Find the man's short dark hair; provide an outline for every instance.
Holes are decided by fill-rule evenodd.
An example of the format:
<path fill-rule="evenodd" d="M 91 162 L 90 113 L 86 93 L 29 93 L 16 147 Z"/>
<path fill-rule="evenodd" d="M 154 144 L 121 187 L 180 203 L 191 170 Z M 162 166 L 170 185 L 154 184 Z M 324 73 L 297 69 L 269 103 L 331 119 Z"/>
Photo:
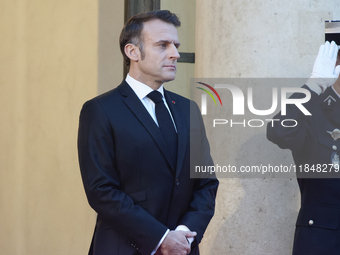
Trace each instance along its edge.
<path fill-rule="evenodd" d="M 132 44 L 138 46 L 140 50 L 142 55 L 142 59 L 145 57 L 143 45 L 143 39 L 141 35 L 142 29 L 145 22 L 157 19 L 172 24 L 176 27 L 180 27 L 181 23 L 177 15 L 167 10 L 159 10 L 157 11 L 153 11 L 146 13 L 141 13 L 134 16 L 129 19 L 123 28 L 119 38 L 121 53 L 122 51 L 123 56 L 126 66 L 130 66 L 130 59 L 126 55 L 124 49 L 126 44 Z"/>

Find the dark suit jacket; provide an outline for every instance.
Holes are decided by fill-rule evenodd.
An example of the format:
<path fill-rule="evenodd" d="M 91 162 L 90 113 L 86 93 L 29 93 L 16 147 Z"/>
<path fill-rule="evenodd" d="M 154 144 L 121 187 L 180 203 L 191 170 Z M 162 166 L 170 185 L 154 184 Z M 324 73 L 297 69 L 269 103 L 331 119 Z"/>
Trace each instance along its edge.
<path fill-rule="evenodd" d="M 283 117 L 280 113 L 273 118 L 276 119 L 294 119 L 298 121 L 298 126 L 294 128 L 284 128 L 277 121 L 273 128 L 270 123 L 267 127 L 267 135 L 268 139 L 284 149 L 291 149 L 297 168 L 298 182 L 301 194 L 301 208 L 297 219 L 293 250 L 293 255 L 331 255 L 340 254 L 340 231 L 339 227 L 340 211 L 340 173 L 330 169 L 329 165 L 325 170 L 324 168 L 326 164 L 331 164 L 331 157 L 332 153 L 336 153 L 340 156 L 340 140 L 335 141 L 326 131 L 332 131 L 337 128 L 340 129 L 340 98 L 334 93 L 333 89 L 329 87 L 321 96 L 310 90 L 311 94 L 311 100 L 303 105 L 311 112 L 312 116 L 304 116 L 302 112 L 291 104 L 287 109 L 287 115 Z M 325 172 L 309 170 L 309 172 L 304 171 L 300 172 L 299 166 L 305 167 L 305 163 L 311 169 L 313 165 L 321 164 Z M 301 98 L 301 94 L 298 93 L 291 96 L 295 98 Z M 309 89 L 306 85 L 304 88 Z"/>
<path fill-rule="evenodd" d="M 213 164 L 210 153 L 201 116 L 197 106 L 185 98 L 164 90 L 165 97 L 177 127 L 178 135 L 178 147 L 177 166 L 172 166 L 170 155 L 159 129 L 139 99 L 127 83 L 123 81 L 121 85 L 114 89 L 85 103 L 81 112 L 78 139 L 78 147 L 80 167 L 84 186 L 89 203 L 94 210 L 98 213 L 96 227 L 91 247 L 90 254 L 100 255 L 117 254 L 125 255 L 136 254 L 150 255 L 168 228 L 172 230 L 181 224 L 186 225 L 190 230 L 198 232 L 192 247 L 192 254 L 198 254 L 198 245 L 209 222 L 214 213 L 215 199 L 218 183 L 217 179 L 190 179 L 190 136 L 194 136 L 195 145 L 201 148 L 199 157 L 202 164 Z M 193 124 L 190 134 L 190 118 Z"/>

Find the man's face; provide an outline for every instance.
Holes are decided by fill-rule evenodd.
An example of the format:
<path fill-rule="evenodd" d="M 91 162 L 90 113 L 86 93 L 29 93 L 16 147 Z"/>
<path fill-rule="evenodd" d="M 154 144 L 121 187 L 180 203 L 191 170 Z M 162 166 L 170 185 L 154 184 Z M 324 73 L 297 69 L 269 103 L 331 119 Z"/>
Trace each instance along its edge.
<path fill-rule="evenodd" d="M 177 60 L 180 56 L 177 49 L 179 45 L 178 35 L 176 27 L 172 24 L 164 22 L 160 20 L 152 20 L 145 23 L 141 34 L 142 38 L 144 57 L 140 56 L 139 60 L 135 63 L 134 67 L 138 74 L 138 80 L 153 88 L 158 87 L 165 82 L 170 81 L 175 79 Z"/>

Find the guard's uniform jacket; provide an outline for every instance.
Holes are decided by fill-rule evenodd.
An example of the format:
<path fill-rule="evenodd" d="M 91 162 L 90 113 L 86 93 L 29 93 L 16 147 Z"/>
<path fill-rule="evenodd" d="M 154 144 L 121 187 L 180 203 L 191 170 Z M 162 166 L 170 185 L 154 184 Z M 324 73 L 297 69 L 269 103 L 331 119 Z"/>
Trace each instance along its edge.
<path fill-rule="evenodd" d="M 291 150 L 294 158 L 301 195 L 301 208 L 297 219 L 293 250 L 293 255 L 333 255 L 340 254 L 340 231 L 339 227 L 340 211 L 340 172 L 335 168 L 339 165 L 340 145 L 340 139 L 337 138 L 340 127 L 340 99 L 331 86 L 326 91 L 319 96 L 305 85 L 303 88 L 308 89 L 311 93 L 311 99 L 303 105 L 312 115 L 307 117 L 294 105 L 287 105 L 287 113 L 285 117 L 279 113 L 273 119 L 280 119 L 267 125 L 267 138 L 281 148 Z M 296 127 L 283 127 L 280 122 L 285 119 L 295 119 L 298 123 Z M 291 98 L 302 98 L 306 95 L 299 93 L 294 93 Z M 285 125 L 294 125 L 294 122 L 285 121 Z"/>

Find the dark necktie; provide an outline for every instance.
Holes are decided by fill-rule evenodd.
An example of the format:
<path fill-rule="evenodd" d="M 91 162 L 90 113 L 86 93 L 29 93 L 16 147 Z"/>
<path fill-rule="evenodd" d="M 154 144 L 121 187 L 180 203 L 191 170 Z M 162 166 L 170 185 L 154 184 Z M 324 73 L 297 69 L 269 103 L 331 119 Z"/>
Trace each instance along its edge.
<path fill-rule="evenodd" d="M 161 93 L 155 90 L 153 91 L 147 95 L 155 104 L 155 112 L 159 128 L 162 134 L 168 148 L 171 154 L 172 159 L 173 161 L 174 167 L 176 166 L 177 158 L 177 133 L 175 129 L 174 124 L 171 117 L 169 112 L 164 103 Z"/>

